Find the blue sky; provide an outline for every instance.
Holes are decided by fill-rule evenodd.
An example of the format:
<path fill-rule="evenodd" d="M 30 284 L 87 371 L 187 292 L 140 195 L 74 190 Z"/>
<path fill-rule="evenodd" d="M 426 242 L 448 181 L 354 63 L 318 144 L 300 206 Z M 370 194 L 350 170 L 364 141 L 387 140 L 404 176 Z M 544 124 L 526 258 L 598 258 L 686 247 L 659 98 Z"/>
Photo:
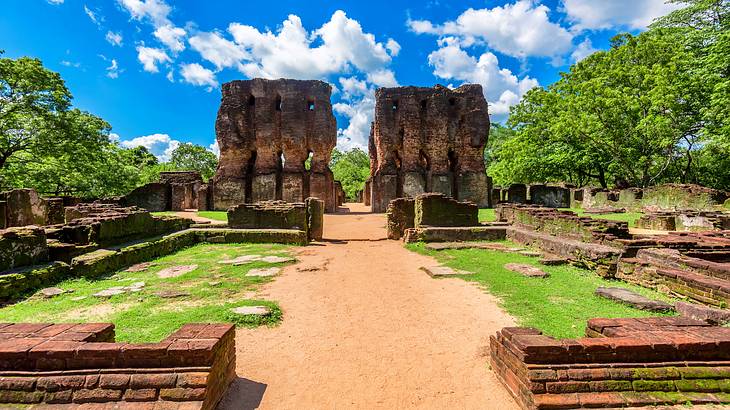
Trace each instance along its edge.
<path fill-rule="evenodd" d="M 74 104 L 107 120 L 112 126 L 112 136 L 125 146 L 145 145 L 163 160 L 178 143 L 191 142 L 216 150 L 214 124 L 220 97 L 220 84 L 231 80 L 258 77 L 277 78 L 322 79 L 334 85 L 333 102 L 339 130 L 338 148 L 365 147 L 373 108 L 373 92 L 377 87 L 403 85 L 431 86 L 438 83 L 453 86 L 473 82 L 482 84 L 493 121 L 504 121 L 510 108 L 529 88 L 554 82 L 571 64 L 594 51 L 607 48 L 610 38 L 621 31 L 640 32 L 655 18 L 676 8 L 659 0 L 593 0 L 367 1 L 262 1 L 206 0 L 4 0 L 0 23 L 0 47 L 7 57 L 31 56 L 40 58 L 48 68 L 61 73 L 75 97 Z"/>

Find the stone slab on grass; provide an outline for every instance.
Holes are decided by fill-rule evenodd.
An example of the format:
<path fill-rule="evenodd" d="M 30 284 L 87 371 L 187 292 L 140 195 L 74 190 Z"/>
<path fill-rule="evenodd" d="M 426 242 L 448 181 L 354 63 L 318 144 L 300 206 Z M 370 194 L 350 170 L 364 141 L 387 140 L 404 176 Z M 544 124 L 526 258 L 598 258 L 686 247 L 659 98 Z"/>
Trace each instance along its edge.
<path fill-rule="evenodd" d="M 697 320 L 701 320 L 714 325 L 724 325 L 730 323 L 730 310 L 726 309 L 719 309 L 697 304 L 682 302 L 676 302 L 675 307 L 676 311 L 681 315 Z"/>
<path fill-rule="evenodd" d="M 161 291 L 155 292 L 155 295 L 159 297 L 168 299 L 172 298 L 176 298 L 190 296 L 190 293 L 181 291 L 171 290 L 165 290 Z"/>
<path fill-rule="evenodd" d="M 446 266 L 429 266 L 419 268 L 432 277 L 447 277 L 459 275 L 466 275 L 473 274 L 473 272 L 466 271 L 462 270 L 456 270 Z"/>
<path fill-rule="evenodd" d="M 233 259 L 229 259 L 218 261 L 218 263 L 223 264 L 240 264 L 247 263 L 260 260 L 263 257 L 260 255 L 243 255 L 237 257 Z"/>
<path fill-rule="evenodd" d="M 157 276 L 161 278 L 172 278 L 180 276 L 193 271 L 197 269 L 198 265 L 178 265 L 180 266 L 175 266 L 163 269 L 157 272 Z"/>
<path fill-rule="evenodd" d="M 266 277 L 273 276 L 277 275 L 280 271 L 282 269 L 275 267 L 270 268 L 252 269 L 250 271 L 245 274 L 245 276 L 250 277 Z"/>
<path fill-rule="evenodd" d="M 659 312 L 665 312 L 674 310 L 673 306 L 665 302 L 657 300 L 650 299 L 630 290 L 624 288 L 608 287 L 598 287 L 595 292 L 596 295 L 612 300 L 627 304 L 638 309 Z"/>
<path fill-rule="evenodd" d="M 527 277 L 533 277 L 544 278 L 549 277 L 549 273 L 545 272 L 538 268 L 528 264 L 516 263 L 509 263 L 504 265 L 504 268 L 509 270 L 520 274 Z"/>
<path fill-rule="evenodd" d="M 57 287 L 48 287 L 50 288 L 45 288 L 40 291 L 40 294 L 45 298 L 51 298 L 66 293 L 67 291 Z"/>
<path fill-rule="evenodd" d="M 543 265 L 550 266 L 554 266 L 567 264 L 568 260 L 566 258 L 562 258 L 557 256 L 548 255 L 550 256 L 543 256 L 543 257 L 539 259 L 539 263 Z"/>
<path fill-rule="evenodd" d="M 438 251 L 445 250 L 472 249 L 483 249 L 503 251 L 509 250 L 506 246 L 500 243 L 480 242 L 434 242 L 425 244 L 425 249 Z"/>
<path fill-rule="evenodd" d="M 242 315 L 248 315 L 265 316 L 271 314 L 271 309 L 266 306 L 243 306 L 241 307 L 231 308 L 231 312 L 235 314 Z"/>
<path fill-rule="evenodd" d="M 131 266 L 124 271 L 127 272 L 133 273 L 145 271 L 149 268 L 155 265 L 154 264 L 153 262 L 142 262 L 144 263 L 139 263 Z"/>
<path fill-rule="evenodd" d="M 292 257 L 286 257 L 271 255 L 272 256 L 267 256 L 260 259 L 262 261 L 268 263 L 279 263 L 292 262 L 296 261 L 296 259 Z"/>
<path fill-rule="evenodd" d="M 126 293 L 133 292 L 139 292 L 145 287 L 145 282 L 136 282 L 127 286 L 123 286 L 113 287 L 97 292 L 93 296 L 102 298 L 106 297 L 110 297 Z"/>

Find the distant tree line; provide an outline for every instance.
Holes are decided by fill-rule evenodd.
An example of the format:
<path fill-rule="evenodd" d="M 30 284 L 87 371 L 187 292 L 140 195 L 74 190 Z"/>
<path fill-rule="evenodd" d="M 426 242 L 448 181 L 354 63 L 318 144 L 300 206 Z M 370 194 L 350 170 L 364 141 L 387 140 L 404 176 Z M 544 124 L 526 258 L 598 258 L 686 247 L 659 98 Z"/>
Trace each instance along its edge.
<path fill-rule="evenodd" d="M 217 165 L 217 157 L 203 147 L 191 144 L 180 144 L 174 151 L 169 162 L 162 163 L 144 147 L 125 148 L 109 137 L 110 125 L 99 117 L 72 107 L 72 96 L 60 75 L 45 68 L 40 60 L 26 57 L 15 59 L 3 58 L 0 50 L 0 188 L 4 190 L 19 187 L 33 188 L 42 193 L 52 195 L 68 194 L 89 197 L 99 197 L 125 194 L 140 185 L 157 179 L 159 172 L 169 170 L 199 170 L 205 179 L 211 177 Z"/>
<path fill-rule="evenodd" d="M 602 186 L 647 186 L 665 182 L 697 183 L 722 189 L 730 189 L 730 3 L 726 0 L 672 0 L 686 6 L 656 21 L 647 31 L 638 35 L 622 34 L 613 37 L 609 50 L 596 52 L 574 65 L 554 85 L 529 91 L 519 103 L 511 109 L 507 127 L 493 126 L 488 148 L 485 153 L 488 169 L 496 184 L 566 181 L 580 185 L 595 184 Z"/>

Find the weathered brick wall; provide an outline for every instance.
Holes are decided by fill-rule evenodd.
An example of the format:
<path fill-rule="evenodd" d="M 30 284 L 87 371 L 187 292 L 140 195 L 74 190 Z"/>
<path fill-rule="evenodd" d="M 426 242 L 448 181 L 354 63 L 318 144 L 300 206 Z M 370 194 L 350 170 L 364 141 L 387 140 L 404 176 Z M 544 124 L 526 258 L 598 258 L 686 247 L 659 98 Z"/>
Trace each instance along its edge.
<path fill-rule="evenodd" d="M 123 206 L 136 206 L 147 210 L 151 212 L 159 212 L 166 211 L 171 209 L 171 188 L 170 184 L 158 182 L 154 182 L 142 186 L 135 189 L 120 199 L 119 203 Z"/>
<path fill-rule="evenodd" d="M 730 230 L 730 214 L 717 211 L 706 211 L 678 210 L 676 211 L 662 211 L 647 213 L 641 216 L 636 223 L 637 228 L 661 230 L 694 231 L 719 230 Z"/>
<path fill-rule="evenodd" d="M 186 404 L 187 408 L 214 409 L 235 376 L 235 332 L 232 324 L 187 324 L 160 343 L 114 343 L 114 328 L 112 324 L 0 324 L 0 403 L 37 404 L 99 403 L 120 402 L 162 402 L 172 407 Z"/>
<path fill-rule="evenodd" d="M 538 185 L 529 185 L 530 204 L 552 208 L 570 208 L 570 190 L 567 188 L 559 186 Z"/>
<path fill-rule="evenodd" d="M 556 340 L 530 328 L 505 328 L 490 338 L 491 365 L 500 380 L 524 409 L 536 409 L 668 405 L 730 403 L 730 328 L 711 327 L 704 322 L 683 318 L 664 317 L 637 319 L 593 319 L 588 323 L 587 338 Z"/>
<path fill-rule="evenodd" d="M 282 201 L 263 201 L 253 204 L 242 204 L 229 208 L 228 213 L 228 225 L 230 228 L 245 229 L 258 229 L 262 228 L 281 229 L 294 229 L 306 231 L 307 227 L 306 207 L 304 203 L 289 203 Z"/>
<path fill-rule="evenodd" d="M 403 237 L 406 229 L 414 227 L 415 215 L 415 199 L 411 198 L 399 198 L 391 201 L 388 205 L 386 214 L 387 224 L 387 237 L 390 239 L 399 239 Z"/>
<path fill-rule="evenodd" d="M 478 207 L 475 203 L 466 201 L 461 202 L 440 193 L 428 193 L 419 195 L 415 199 L 415 208 L 414 212 L 415 216 L 414 226 L 463 227 L 479 225 L 478 212 Z"/>
<path fill-rule="evenodd" d="M 14 268 L 45 263 L 49 260 L 49 253 L 46 241 L 46 236 L 45 232 L 42 228 L 35 226 L 28 226 L 24 227 L 14 227 L 0 230 L 0 272 L 6 271 Z"/>
<path fill-rule="evenodd" d="M 222 98 L 216 121 L 216 136 L 220 149 L 220 160 L 216 173 L 211 182 L 211 200 L 213 209 L 224 210 L 243 203 L 277 199 L 289 202 L 300 202 L 310 195 L 325 200 L 327 212 L 336 211 L 336 199 L 332 174 L 329 168 L 331 153 L 336 144 L 337 127 L 330 100 L 331 86 L 325 82 L 286 79 L 270 80 L 258 78 L 244 81 L 233 81 L 222 85 Z M 310 169 L 306 170 L 304 164 L 311 154 Z"/>
<path fill-rule="evenodd" d="M 308 240 L 314 240 L 321 241 L 323 237 L 325 202 L 322 200 L 314 197 L 310 197 L 305 200 L 307 223 Z"/>
<path fill-rule="evenodd" d="M 412 87 L 381 88 L 376 91 L 376 105 L 369 143 L 369 152 L 371 160 L 371 204 L 374 212 L 384 212 L 391 200 L 401 197 L 414 197 L 425 192 L 439 192 L 461 200 L 469 200 L 481 206 L 488 206 L 488 185 L 483 158 L 483 152 L 489 133 L 489 120 L 487 104 L 480 85 L 467 84 L 455 89 L 450 89 L 438 85 L 432 88 Z"/>
<path fill-rule="evenodd" d="M 527 206 L 522 206 L 514 204 L 503 204 L 496 207 L 496 216 L 499 221 L 505 221 L 515 225 L 557 236 L 562 236 L 586 242 L 592 242 L 610 244 L 615 244 L 617 239 L 627 239 L 631 237 L 628 230 L 627 222 L 612 221 L 579 216 L 573 212 L 541 207 Z"/>

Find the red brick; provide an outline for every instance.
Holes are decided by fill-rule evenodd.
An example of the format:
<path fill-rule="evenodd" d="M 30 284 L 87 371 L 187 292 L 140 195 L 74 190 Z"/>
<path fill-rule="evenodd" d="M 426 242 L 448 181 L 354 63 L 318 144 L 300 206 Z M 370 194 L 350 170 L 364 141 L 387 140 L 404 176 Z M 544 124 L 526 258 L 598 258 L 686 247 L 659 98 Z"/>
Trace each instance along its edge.
<path fill-rule="evenodd" d="M 130 382 L 130 387 L 135 389 L 154 388 L 168 388 L 176 386 L 177 374 L 132 374 Z"/>
<path fill-rule="evenodd" d="M 165 339 L 165 341 L 172 341 L 178 339 L 192 339 L 197 337 L 209 324 L 201 324 L 189 323 L 184 325 L 179 329 Z"/>
<path fill-rule="evenodd" d="M 85 381 L 84 388 L 88 389 L 92 389 L 98 387 L 100 376 L 99 374 L 95 374 L 91 375 L 87 375 L 85 379 Z"/>
<path fill-rule="evenodd" d="M 109 357 L 112 356 L 120 356 L 122 351 L 127 344 L 123 343 L 105 342 L 94 342 L 90 343 L 84 343 L 77 348 L 77 352 L 79 356 Z"/>
<path fill-rule="evenodd" d="M 75 325 L 70 331 L 74 332 L 83 333 L 89 333 L 96 334 L 108 332 L 114 329 L 114 324 L 110 323 L 86 323 Z"/>
<path fill-rule="evenodd" d="M 28 391 L 6 390 L 0 390 L 0 403 L 13 403 L 26 404 L 39 403 L 43 400 L 44 396 L 43 392 L 35 391 Z"/>
<path fill-rule="evenodd" d="M 208 377 L 208 373 L 202 372 L 197 372 L 193 373 L 182 373 L 178 374 L 177 383 L 177 387 L 204 387 L 207 385 Z"/>
<path fill-rule="evenodd" d="M 623 396 L 618 393 L 579 393 L 578 397 L 582 407 L 590 408 L 623 407 L 626 403 Z"/>
<path fill-rule="evenodd" d="M 124 401 L 136 402 L 153 401 L 157 400 L 157 389 L 127 389 L 124 394 Z"/>
<path fill-rule="evenodd" d="M 122 390 L 104 389 L 83 389 L 74 391 L 73 396 L 73 403 L 98 403 L 114 401 L 119 401 L 122 396 Z"/>
<path fill-rule="evenodd" d="M 36 385 L 38 389 L 52 392 L 62 390 L 81 388 L 85 385 L 85 376 L 79 375 L 72 375 L 70 376 L 53 376 L 39 377 Z"/>
<path fill-rule="evenodd" d="M 198 336 L 202 338 L 206 338 L 221 339 L 229 333 L 235 331 L 235 326 L 231 324 L 209 324 Z"/>
<path fill-rule="evenodd" d="M 49 340 L 38 345 L 32 348 L 29 353 L 29 357 L 34 358 L 44 357 L 61 358 L 73 357 L 75 352 L 84 342 L 57 340 Z"/>
<path fill-rule="evenodd" d="M 11 339 L 3 341 L 0 341 L 0 358 L 6 360 L 21 357 L 26 357 L 28 351 L 34 347 L 44 342 L 46 339 L 34 338 L 19 338 L 17 339 Z"/>
<path fill-rule="evenodd" d="M 36 379 L 35 377 L 0 377 L 0 390 L 17 390 L 30 391 L 34 390 Z"/>
<path fill-rule="evenodd" d="M 5 327 L 1 330 L 5 333 L 13 333 L 21 335 L 34 333 L 39 331 L 47 327 L 51 326 L 51 324 L 43 323 L 18 323 Z"/>
<path fill-rule="evenodd" d="M 53 324 L 38 331 L 34 332 L 34 337 L 48 337 L 48 338 L 56 336 L 74 326 L 74 324 Z"/>
<path fill-rule="evenodd" d="M 546 389 L 548 393 L 554 393 L 561 394 L 566 393 L 587 392 L 591 391 L 588 382 L 583 382 L 567 381 L 565 382 L 546 382 Z"/>
<path fill-rule="evenodd" d="M 108 388 L 115 389 L 125 389 L 129 385 L 130 379 L 130 375 L 124 374 L 101 374 L 99 380 L 99 387 L 104 389 Z"/>
<path fill-rule="evenodd" d="M 594 392 L 603 392 L 626 391 L 633 391 L 633 386 L 630 380 L 603 380 L 601 381 L 589 381 L 590 390 Z"/>
<path fill-rule="evenodd" d="M 576 393 L 572 394 L 548 394 L 536 395 L 534 398 L 535 407 L 540 410 L 545 409 L 545 410 L 556 409 L 565 409 L 576 408 L 580 406 L 580 402 Z"/>
<path fill-rule="evenodd" d="M 608 369 L 604 368 L 595 368 L 591 369 L 568 369 L 568 375 L 569 379 L 574 380 L 582 381 L 599 380 L 604 380 L 610 378 L 609 374 Z"/>
<path fill-rule="evenodd" d="M 84 332 L 76 332 L 66 331 L 53 338 L 53 340 L 62 340 L 84 342 L 88 342 L 92 340 L 96 336 L 92 333 Z"/>
<path fill-rule="evenodd" d="M 193 401 L 202 400 L 205 398 L 206 388 L 171 388 L 167 389 L 160 389 L 160 399 L 172 401 Z"/>
<path fill-rule="evenodd" d="M 71 390 L 65 390 L 61 391 L 51 392 L 46 392 L 43 402 L 50 404 L 60 404 L 71 403 L 72 399 L 73 391 Z"/>

